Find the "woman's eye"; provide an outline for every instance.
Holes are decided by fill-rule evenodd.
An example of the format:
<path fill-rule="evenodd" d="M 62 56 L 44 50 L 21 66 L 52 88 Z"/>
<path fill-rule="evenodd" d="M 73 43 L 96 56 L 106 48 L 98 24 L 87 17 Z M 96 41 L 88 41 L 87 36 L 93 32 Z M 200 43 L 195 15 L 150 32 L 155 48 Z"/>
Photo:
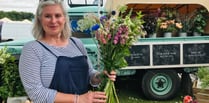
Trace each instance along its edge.
<path fill-rule="evenodd" d="M 62 15 L 60 14 L 56 14 L 55 17 L 58 18 L 62 17 Z"/>
<path fill-rule="evenodd" d="M 45 18 L 57 18 L 57 19 L 62 17 L 64 15 L 60 14 L 57 14 L 53 15 L 44 15 Z"/>
<path fill-rule="evenodd" d="M 46 18 L 50 18 L 52 16 L 48 15 L 43 16 Z"/>
<path fill-rule="evenodd" d="M 44 16 L 47 18 L 51 18 L 51 16 L 49 15 Z"/>

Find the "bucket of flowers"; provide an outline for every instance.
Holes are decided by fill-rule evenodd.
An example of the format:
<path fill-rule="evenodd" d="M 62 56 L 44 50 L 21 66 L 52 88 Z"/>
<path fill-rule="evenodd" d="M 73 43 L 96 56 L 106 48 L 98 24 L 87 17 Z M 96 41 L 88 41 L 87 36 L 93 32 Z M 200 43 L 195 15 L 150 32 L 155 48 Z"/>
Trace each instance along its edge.
<path fill-rule="evenodd" d="M 186 37 L 187 35 L 187 29 L 188 31 L 187 27 L 186 22 L 182 22 L 184 23 L 180 22 L 179 25 L 178 32 L 180 37 Z"/>
<path fill-rule="evenodd" d="M 159 26 L 160 30 L 162 30 L 162 32 L 163 32 L 165 37 L 168 37 L 166 36 L 171 37 L 172 35 L 172 34 L 177 32 L 177 30 L 182 28 L 182 24 L 178 22 L 174 19 L 169 19 L 161 17 L 161 22 Z"/>
<path fill-rule="evenodd" d="M 144 36 L 143 24 L 144 22 L 142 18 L 143 16 L 141 12 L 140 11 L 136 13 L 136 16 L 132 17 L 132 10 L 131 10 L 127 12 L 127 6 L 123 6 L 119 8 L 119 12 L 116 16 L 116 11 L 112 11 L 110 15 L 107 16 L 97 17 L 96 16 L 92 17 L 92 15 L 88 16 L 85 16 L 85 18 L 78 21 L 78 28 L 82 28 L 84 27 L 82 23 L 85 19 L 87 20 L 91 20 L 95 21 L 95 24 L 91 26 L 92 37 L 96 40 L 96 44 L 98 44 L 99 54 L 100 59 L 100 63 L 103 67 L 103 71 L 104 70 L 108 72 L 112 71 L 116 71 L 121 68 L 125 67 L 128 65 L 125 58 L 130 55 L 130 48 L 134 42 L 136 42 L 139 38 L 139 37 L 143 35 Z M 105 91 L 108 98 L 106 103 L 119 103 L 115 87 L 114 82 L 108 79 L 107 77 L 103 76 L 102 78 L 104 79 L 99 88 L 99 90 Z M 86 19 L 90 17 L 92 19 Z M 88 29 L 90 28 L 85 28 Z"/>

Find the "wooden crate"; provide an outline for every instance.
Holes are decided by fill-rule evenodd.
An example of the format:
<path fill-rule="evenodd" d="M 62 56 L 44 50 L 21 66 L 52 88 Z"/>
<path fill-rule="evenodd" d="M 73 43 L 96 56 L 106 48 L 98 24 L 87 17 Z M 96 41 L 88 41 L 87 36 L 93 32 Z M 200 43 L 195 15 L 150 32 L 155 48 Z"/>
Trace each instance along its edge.
<path fill-rule="evenodd" d="M 194 95 L 196 98 L 198 102 L 199 103 L 209 103 L 209 89 L 193 88 L 193 91 Z"/>

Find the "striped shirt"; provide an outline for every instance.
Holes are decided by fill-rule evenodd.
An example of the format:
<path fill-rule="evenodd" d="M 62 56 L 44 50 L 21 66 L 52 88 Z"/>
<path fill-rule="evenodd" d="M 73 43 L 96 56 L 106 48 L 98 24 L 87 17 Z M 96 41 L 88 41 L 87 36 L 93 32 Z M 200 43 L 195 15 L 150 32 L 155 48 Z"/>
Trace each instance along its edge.
<path fill-rule="evenodd" d="M 19 68 L 20 76 L 25 89 L 30 99 L 35 103 L 54 103 L 55 97 L 57 91 L 49 88 L 51 82 L 55 71 L 55 67 L 57 58 L 52 54 L 48 51 L 36 41 L 32 41 L 25 44 L 22 50 L 21 57 L 20 55 Z M 87 55 L 87 52 L 82 43 L 79 39 L 75 38 L 72 39 L 76 42 L 76 46 L 69 38 L 69 43 L 67 46 L 63 47 L 57 47 L 49 45 L 43 42 L 41 42 L 55 54 L 55 55 L 60 56 L 64 56 L 73 57 L 83 55 Z M 93 67 L 89 59 L 88 58 L 89 68 L 89 75 L 90 77 L 94 75 L 97 71 L 93 69 Z M 80 50 L 76 47 L 79 46 Z"/>

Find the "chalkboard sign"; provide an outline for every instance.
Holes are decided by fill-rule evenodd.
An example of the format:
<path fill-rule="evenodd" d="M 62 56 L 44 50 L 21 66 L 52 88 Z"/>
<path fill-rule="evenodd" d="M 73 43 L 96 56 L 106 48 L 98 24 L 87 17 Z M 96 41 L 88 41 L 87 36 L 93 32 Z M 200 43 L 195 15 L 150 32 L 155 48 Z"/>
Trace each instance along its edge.
<path fill-rule="evenodd" d="M 133 45 L 130 50 L 131 51 L 131 55 L 125 59 L 127 60 L 129 66 L 149 66 L 150 64 L 150 50 L 149 45 Z"/>
<path fill-rule="evenodd" d="M 183 63 L 186 64 L 196 64 L 205 63 L 209 63 L 209 44 L 207 43 L 198 43 L 194 44 L 184 44 L 183 47 Z"/>
<path fill-rule="evenodd" d="M 180 45 L 178 44 L 163 44 L 159 45 L 159 44 L 157 45 L 153 45 L 153 52 L 152 50 L 153 56 L 153 65 L 173 65 L 180 64 Z"/>

